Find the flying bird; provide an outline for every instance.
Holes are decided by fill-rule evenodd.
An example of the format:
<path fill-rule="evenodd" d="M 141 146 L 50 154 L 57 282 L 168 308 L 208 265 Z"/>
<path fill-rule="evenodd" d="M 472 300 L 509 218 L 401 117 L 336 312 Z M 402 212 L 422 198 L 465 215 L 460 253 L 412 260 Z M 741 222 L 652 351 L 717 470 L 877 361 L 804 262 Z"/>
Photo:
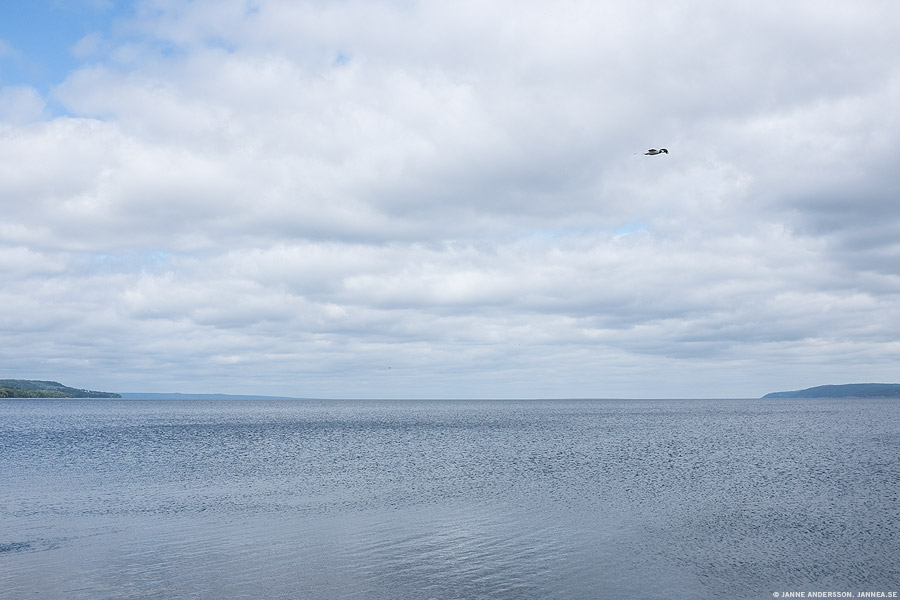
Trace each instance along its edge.
<path fill-rule="evenodd" d="M 655 155 L 659 154 L 664 153 L 668 154 L 668 150 L 666 148 L 662 148 L 658 150 L 656 149 L 650 149 L 646 152 L 643 154 L 648 155 Z"/>

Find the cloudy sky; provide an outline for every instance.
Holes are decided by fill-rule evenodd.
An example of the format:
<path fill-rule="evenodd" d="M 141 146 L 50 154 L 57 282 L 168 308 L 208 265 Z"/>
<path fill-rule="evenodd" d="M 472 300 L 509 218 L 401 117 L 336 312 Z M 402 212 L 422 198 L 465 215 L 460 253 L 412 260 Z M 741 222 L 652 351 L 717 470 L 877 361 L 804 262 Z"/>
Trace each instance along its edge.
<path fill-rule="evenodd" d="M 900 5 L 893 0 L 809 1 L 367 0 L 13 0 L 0 13 L 0 377 L 58 380 L 68 385 L 112 391 L 252 393 L 309 397 L 748 397 L 820 384 L 900 380 Z M 643 156 L 645 149 L 663 146 L 669 155 Z"/>

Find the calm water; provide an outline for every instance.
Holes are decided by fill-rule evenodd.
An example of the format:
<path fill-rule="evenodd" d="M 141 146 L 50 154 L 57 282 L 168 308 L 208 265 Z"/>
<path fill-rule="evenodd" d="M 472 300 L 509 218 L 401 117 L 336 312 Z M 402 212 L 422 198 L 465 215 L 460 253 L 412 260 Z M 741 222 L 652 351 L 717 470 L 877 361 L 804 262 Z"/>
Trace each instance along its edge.
<path fill-rule="evenodd" d="M 202 401 L 0 400 L 0 598 L 405 599 L 772 598 L 775 591 L 900 591 L 900 402 L 885 400 L 490 401 Z"/>

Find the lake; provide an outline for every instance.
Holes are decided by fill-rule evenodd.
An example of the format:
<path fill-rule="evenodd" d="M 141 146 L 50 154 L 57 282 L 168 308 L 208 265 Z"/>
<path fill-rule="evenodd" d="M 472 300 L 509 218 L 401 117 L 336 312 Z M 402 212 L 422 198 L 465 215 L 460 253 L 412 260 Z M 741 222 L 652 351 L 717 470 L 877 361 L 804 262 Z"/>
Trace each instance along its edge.
<path fill-rule="evenodd" d="M 900 592 L 900 403 L 895 400 L 569 400 L 495 401 L 55 400 L 0 400 L 0 598 L 95 599 L 424 599 L 767 598 L 799 592 Z"/>

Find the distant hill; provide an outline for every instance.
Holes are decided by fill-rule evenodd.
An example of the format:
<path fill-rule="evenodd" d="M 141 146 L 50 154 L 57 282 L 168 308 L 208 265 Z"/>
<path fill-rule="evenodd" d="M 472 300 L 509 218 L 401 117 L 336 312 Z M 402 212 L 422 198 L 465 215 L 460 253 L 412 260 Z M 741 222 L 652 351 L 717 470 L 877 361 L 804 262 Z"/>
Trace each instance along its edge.
<path fill-rule="evenodd" d="M 53 381 L 43 381 L 8 379 L 0 379 L 0 398 L 121 398 L 120 394 L 72 388 Z"/>
<path fill-rule="evenodd" d="M 860 384 L 824 385 L 795 391 L 775 392 L 767 394 L 762 398 L 900 398 L 900 384 L 868 383 Z"/>

